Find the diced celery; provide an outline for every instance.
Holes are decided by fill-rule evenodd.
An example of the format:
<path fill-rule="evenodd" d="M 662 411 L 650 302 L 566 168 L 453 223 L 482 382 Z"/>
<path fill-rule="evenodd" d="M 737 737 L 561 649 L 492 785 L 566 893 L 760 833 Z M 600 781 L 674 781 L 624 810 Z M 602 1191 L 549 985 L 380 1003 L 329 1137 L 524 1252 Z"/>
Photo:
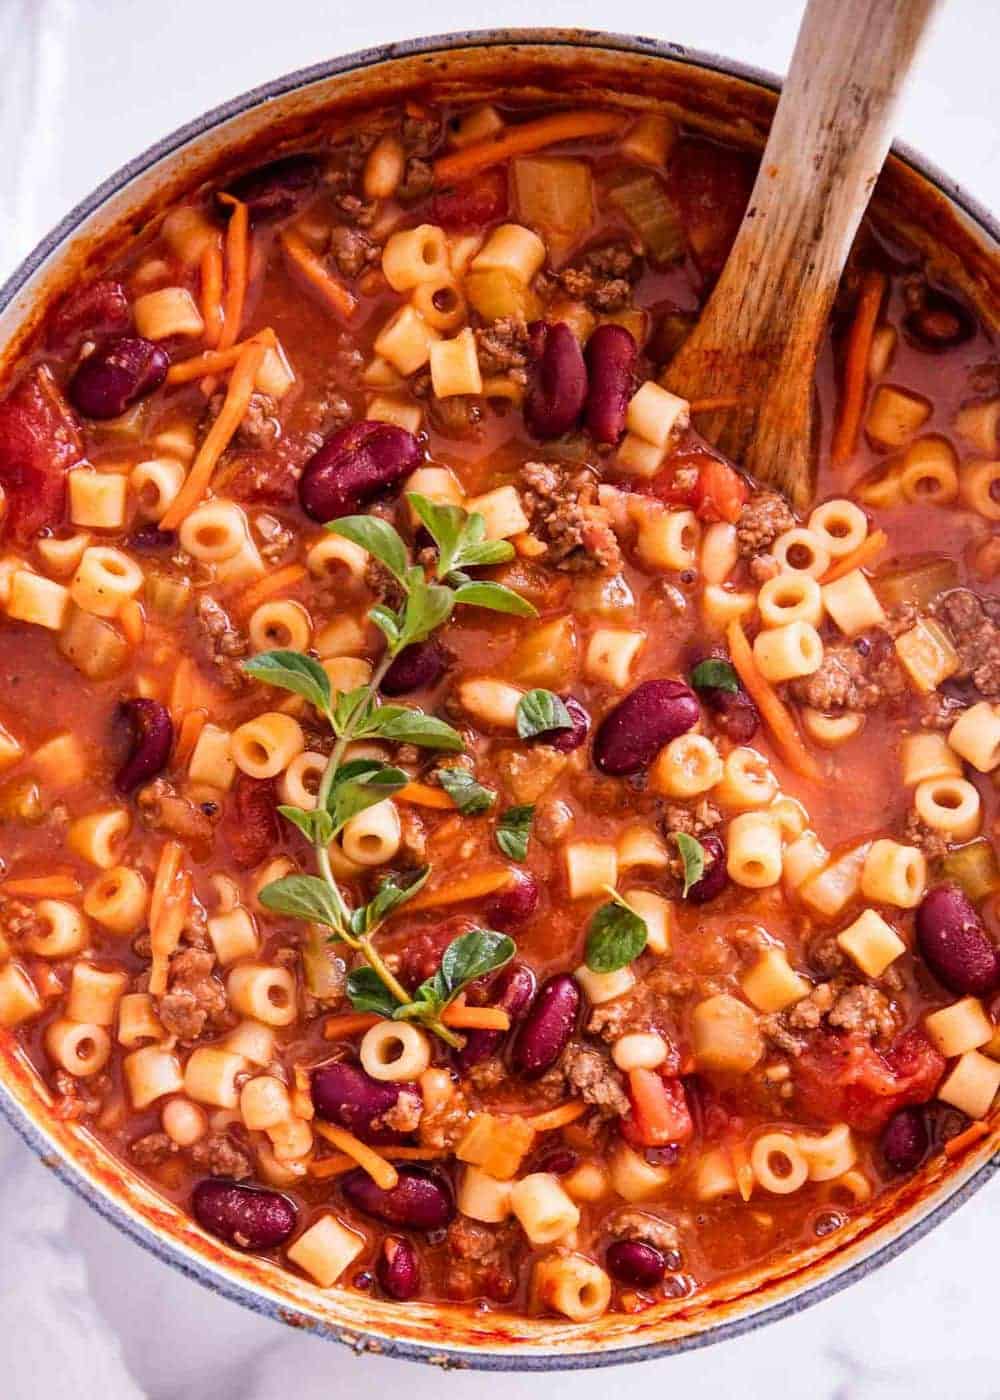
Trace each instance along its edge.
<path fill-rule="evenodd" d="M 991 841 L 985 838 L 979 838 L 962 847 L 952 850 L 939 862 L 938 869 L 942 878 L 956 882 L 971 901 L 975 903 L 1000 890 L 1000 862 Z"/>
<path fill-rule="evenodd" d="M 679 212 L 663 183 L 658 176 L 650 171 L 634 169 L 625 170 L 608 189 L 608 201 L 623 213 L 640 237 L 647 257 L 654 263 L 664 264 L 680 259 L 686 251 L 686 240 Z"/>
<path fill-rule="evenodd" d="M 309 993 L 319 1000 L 337 1002 L 343 997 L 346 982 L 345 963 L 328 941 L 326 931 L 311 925 L 305 942 L 302 948 L 302 961 L 306 987 Z"/>
<path fill-rule="evenodd" d="M 934 556 L 924 556 L 916 559 L 910 557 L 905 563 L 894 565 L 876 575 L 872 582 L 881 604 L 888 609 L 907 602 L 925 609 L 940 593 L 955 588 L 959 582 L 957 562 L 953 559 Z"/>

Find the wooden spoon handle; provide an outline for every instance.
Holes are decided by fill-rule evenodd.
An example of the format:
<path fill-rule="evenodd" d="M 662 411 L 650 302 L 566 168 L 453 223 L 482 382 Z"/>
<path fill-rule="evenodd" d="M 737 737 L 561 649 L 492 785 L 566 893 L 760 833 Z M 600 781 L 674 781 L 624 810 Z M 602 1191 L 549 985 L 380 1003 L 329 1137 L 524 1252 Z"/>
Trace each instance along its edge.
<path fill-rule="evenodd" d="M 747 210 L 730 255 L 698 323 L 667 370 L 667 386 L 686 398 L 738 395 L 744 411 L 705 414 L 697 424 L 706 437 L 804 510 L 811 496 L 813 472 L 813 390 L 816 356 L 844 265 L 891 141 L 896 103 L 922 33 L 938 0 L 810 0 Z"/>

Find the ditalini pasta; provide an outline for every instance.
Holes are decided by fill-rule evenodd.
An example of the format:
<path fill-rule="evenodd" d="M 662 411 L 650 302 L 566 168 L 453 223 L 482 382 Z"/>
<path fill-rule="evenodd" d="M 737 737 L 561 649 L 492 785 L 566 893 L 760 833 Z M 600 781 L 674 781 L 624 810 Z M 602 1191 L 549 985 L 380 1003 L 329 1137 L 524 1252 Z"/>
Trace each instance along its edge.
<path fill-rule="evenodd" d="M 442 108 L 430 92 L 404 106 L 304 117 L 267 147 L 176 198 L 129 243 L 94 249 L 8 365 L 0 417 L 0 1063 L 28 1057 L 47 1112 L 99 1137 L 151 1189 L 186 1207 L 219 1250 L 263 1255 L 309 1290 L 360 1290 L 403 1308 L 413 1300 L 538 1316 L 565 1335 L 607 1313 L 699 1308 L 704 1289 L 771 1266 L 787 1271 L 862 1225 L 915 1173 L 990 1150 L 1000 1081 L 1000 595 L 1000 396 L 986 371 L 997 351 L 967 296 L 949 289 L 897 227 L 891 261 L 861 236 L 823 354 L 816 492 L 798 513 L 699 435 L 746 408 L 739 386 L 689 401 L 670 391 L 670 362 L 725 259 L 754 160 L 630 99 L 620 110 L 500 93 Z"/>

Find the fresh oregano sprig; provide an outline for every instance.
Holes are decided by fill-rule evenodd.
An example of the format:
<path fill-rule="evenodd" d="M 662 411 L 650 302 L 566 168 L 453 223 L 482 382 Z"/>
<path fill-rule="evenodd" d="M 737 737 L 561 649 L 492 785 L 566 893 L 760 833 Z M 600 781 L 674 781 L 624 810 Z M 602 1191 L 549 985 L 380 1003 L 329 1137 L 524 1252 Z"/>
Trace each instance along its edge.
<path fill-rule="evenodd" d="M 508 541 L 487 541 L 485 518 L 455 506 L 440 506 L 413 492 L 407 499 L 435 542 L 438 557 L 431 580 L 419 565 L 410 564 L 406 544 L 391 524 L 376 516 L 348 516 L 327 525 L 328 530 L 354 542 L 380 561 L 400 586 L 403 600 L 397 609 L 380 602 L 368 614 L 386 637 L 386 650 L 367 685 L 335 695 L 323 667 L 312 657 L 288 649 L 261 653 L 242 665 L 251 677 L 304 697 L 329 724 L 337 738 L 320 781 L 314 811 L 284 805 L 278 809 L 313 845 L 318 875 L 296 874 L 266 885 L 260 893 L 261 904 L 273 911 L 329 928 L 331 940 L 348 945 L 363 961 L 348 977 L 348 992 L 355 1009 L 420 1022 L 452 1046 L 463 1043 L 440 1019 L 446 1007 L 469 982 L 502 966 L 515 954 L 512 940 L 491 930 L 473 929 L 452 942 L 445 951 L 440 971 L 410 997 L 372 941 L 382 923 L 421 888 L 430 873 L 426 866 L 403 881 L 389 875 L 369 902 L 354 910 L 348 904 L 331 869 L 329 847 L 352 817 L 401 790 L 409 779 L 402 769 L 370 759 L 345 761 L 346 749 L 356 739 L 375 738 L 451 752 L 463 751 L 462 738 L 450 725 L 415 708 L 380 703 L 379 686 L 390 665 L 405 647 L 424 640 L 447 620 L 458 602 L 519 616 L 536 616 L 536 609 L 516 592 L 496 582 L 469 580 L 466 569 L 504 562 L 514 555 Z"/>

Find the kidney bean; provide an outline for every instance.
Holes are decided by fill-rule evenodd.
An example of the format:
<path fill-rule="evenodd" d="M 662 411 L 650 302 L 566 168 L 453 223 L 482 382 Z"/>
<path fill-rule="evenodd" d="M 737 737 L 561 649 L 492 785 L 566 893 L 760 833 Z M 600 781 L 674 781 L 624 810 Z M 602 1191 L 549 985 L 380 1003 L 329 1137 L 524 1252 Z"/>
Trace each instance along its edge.
<path fill-rule="evenodd" d="M 490 898 L 484 911 L 489 923 L 501 931 L 514 927 L 531 917 L 537 909 L 539 898 L 539 885 L 534 875 L 527 871 L 518 871 L 510 884 Z"/>
<path fill-rule="evenodd" d="M 532 328 L 533 369 L 524 404 L 524 419 L 535 437 L 545 440 L 561 436 L 576 425 L 582 413 L 587 394 L 587 372 L 579 342 L 566 323 L 558 322 L 552 325 L 536 322 Z"/>
<path fill-rule="evenodd" d="M 112 279 L 100 279 L 70 292 L 51 318 L 48 336 L 48 344 L 64 349 L 77 345 L 85 335 L 106 334 L 123 334 L 130 326 L 131 316 L 127 294 L 121 283 Z"/>
<path fill-rule="evenodd" d="M 225 1178 L 209 1178 L 197 1183 L 192 1194 L 192 1210 L 196 1219 L 207 1231 L 231 1245 L 248 1250 L 267 1250 L 283 1244 L 294 1231 L 297 1221 L 297 1208 L 289 1198 L 273 1190 L 245 1185 Z"/>
<path fill-rule="evenodd" d="M 523 1022 L 513 1046 L 512 1063 L 517 1073 L 528 1078 L 539 1077 L 558 1060 L 571 1036 L 576 1022 L 580 1004 L 580 992 L 575 980 L 568 974 L 559 974 L 545 981 Z"/>
<path fill-rule="evenodd" d="M 225 832 L 232 859 L 241 869 L 248 869 L 259 864 L 266 859 L 280 839 L 275 781 L 271 779 L 257 779 L 241 772 L 237 777 L 232 789 L 224 820 Z"/>
<path fill-rule="evenodd" d="M 925 285 L 915 289 L 907 289 L 904 294 L 911 307 L 903 319 L 903 329 L 909 339 L 923 350 L 937 351 L 950 349 L 972 338 L 975 333 L 975 320 L 971 313 L 954 297 L 936 288 Z"/>
<path fill-rule="evenodd" d="M 700 842 L 706 853 L 705 871 L 699 880 L 690 888 L 686 897 L 692 903 L 703 904 L 717 897 L 725 889 L 729 882 L 726 857 L 726 849 L 720 836 L 714 833 L 709 833 L 699 838 Z"/>
<path fill-rule="evenodd" d="M 595 442 L 615 446 L 624 432 L 627 408 L 632 392 L 638 350 L 634 338 L 623 326 L 605 323 L 595 329 L 587 343 L 586 360 L 589 382 L 585 413 L 586 426 Z"/>
<path fill-rule="evenodd" d="M 381 690 L 386 696 L 395 697 L 434 685 L 445 671 L 445 657 L 439 645 L 433 639 L 411 644 L 404 648 L 391 664 L 381 682 Z"/>
<path fill-rule="evenodd" d="M 676 680 L 650 680 L 640 684 L 605 716 L 597 730 L 593 748 L 596 766 L 607 775 L 622 776 L 634 774 L 649 764 L 663 745 L 691 729 L 698 721 L 700 712 L 696 697 L 688 686 Z"/>
<path fill-rule="evenodd" d="M 122 703 L 118 710 L 131 729 L 130 754 L 115 776 L 115 785 L 120 792 L 128 793 L 156 776 L 168 765 L 173 741 L 173 725 L 169 712 L 163 704 L 151 698 L 133 698 Z"/>
<path fill-rule="evenodd" d="M 926 964 L 937 979 L 950 990 L 958 994 L 985 995 L 995 990 L 1000 982 L 1000 954 L 989 938 L 975 909 L 962 891 L 955 886 L 943 885 L 928 891 L 917 910 L 915 925 L 918 946 Z"/>
<path fill-rule="evenodd" d="M 666 1272 L 666 1262 L 661 1252 L 653 1246 L 639 1240 L 623 1240 L 611 1244 L 606 1251 L 605 1261 L 608 1271 L 615 1280 L 624 1285 L 637 1288 L 650 1288 L 661 1282 Z"/>
<path fill-rule="evenodd" d="M 420 1102 L 419 1091 L 412 1085 L 376 1081 L 359 1067 L 344 1061 L 332 1061 L 315 1069 L 312 1075 L 311 1090 L 314 1107 L 320 1118 L 341 1126 L 363 1140 L 371 1143 L 396 1144 L 405 1140 L 406 1134 L 393 1129 L 374 1125 L 374 1121 L 396 1107 L 400 1100 L 412 1101 L 415 1108 Z"/>
<path fill-rule="evenodd" d="M 247 205 L 251 220 L 283 218 L 291 214 L 315 185 L 320 173 L 320 164 L 316 157 L 306 154 L 297 154 L 284 157 L 242 174 L 229 184 L 228 193 Z M 229 214 L 231 206 L 222 205 L 223 213 Z"/>
<path fill-rule="evenodd" d="M 553 1148 L 541 1154 L 532 1165 L 532 1171 L 549 1173 L 559 1176 L 565 1175 L 574 1170 L 579 1160 L 578 1154 L 569 1148 Z"/>
<path fill-rule="evenodd" d="M 734 692 L 721 689 L 715 686 L 693 684 L 699 698 L 712 713 L 716 725 L 728 738 L 739 744 L 747 743 L 753 736 L 759 726 L 760 718 L 756 705 L 737 677 L 738 689 Z M 700 661 L 707 659 L 730 659 L 721 648 L 710 651 L 699 650 L 692 659 L 691 666 L 692 671 Z"/>
<path fill-rule="evenodd" d="M 102 420 L 119 417 L 134 403 L 153 392 L 165 379 L 169 365 L 169 357 L 162 347 L 142 338 L 121 336 L 105 341 L 80 363 L 68 385 L 67 394 L 73 404 L 82 414 L 93 419 Z"/>
<path fill-rule="evenodd" d="M 499 974 L 491 989 L 491 999 L 496 1006 L 508 1012 L 512 1022 L 522 1018 L 530 1006 L 537 988 L 537 980 L 532 969 L 525 964 L 513 962 Z M 465 1044 L 457 1054 L 456 1061 L 460 1069 L 465 1070 L 497 1053 L 508 1032 L 492 1030 L 473 1030 L 466 1033 Z"/>
<path fill-rule="evenodd" d="M 418 1294 L 420 1286 L 420 1271 L 418 1257 L 412 1244 L 404 1238 L 397 1236 L 388 1236 L 382 1241 L 376 1264 L 376 1275 L 383 1291 L 396 1301 L 408 1301 Z"/>
<path fill-rule="evenodd" d="M 388 1224 L 424 1231 L 442 1229 L 450 1223 L 456 1213 L 451 1186 L 444 1177 L 425 1167 L 406 1164 L 398 1168 L 399 1179 L 397 1185 L 389 1190 L 379 1187 L 363 1169 L 356 1169 L 342 1178 L 342 1191 L 349 1204 Z"/>
<path fill-rule="evenodd" d="M 365 420 L 351 424 L 333 433 L 307 463 L 299 481 L 299 496 L 302 509 L 314 520 L 325 522 L 359 510 L 377 495 L 390 489 L 419 464 L 423 456 L 419 442 L 410 432 L 396 425 Z"/>
<path fill-rule="evenodd" d="M 886 1161 L 895 1172 L 904 1173 L 915 1171 L 924 1159 L 929 1147 L 929 1137 L 924 1113 L 918 1107 L 904 1107 L 894 1113 L 883 1130 L 881 1138 L 881 1148 Z"/>
<path fill-rule="evenodd" d="M 590 715 L 574 697 L 565 694 L 562 698 L 572 723 L 568 729 L 554 729 L 543 731 L 534 737 L 532 742 L 546 745 L 560 752 L 570 752 L 584 743 L 589 733 L 591 722 Z"/>

